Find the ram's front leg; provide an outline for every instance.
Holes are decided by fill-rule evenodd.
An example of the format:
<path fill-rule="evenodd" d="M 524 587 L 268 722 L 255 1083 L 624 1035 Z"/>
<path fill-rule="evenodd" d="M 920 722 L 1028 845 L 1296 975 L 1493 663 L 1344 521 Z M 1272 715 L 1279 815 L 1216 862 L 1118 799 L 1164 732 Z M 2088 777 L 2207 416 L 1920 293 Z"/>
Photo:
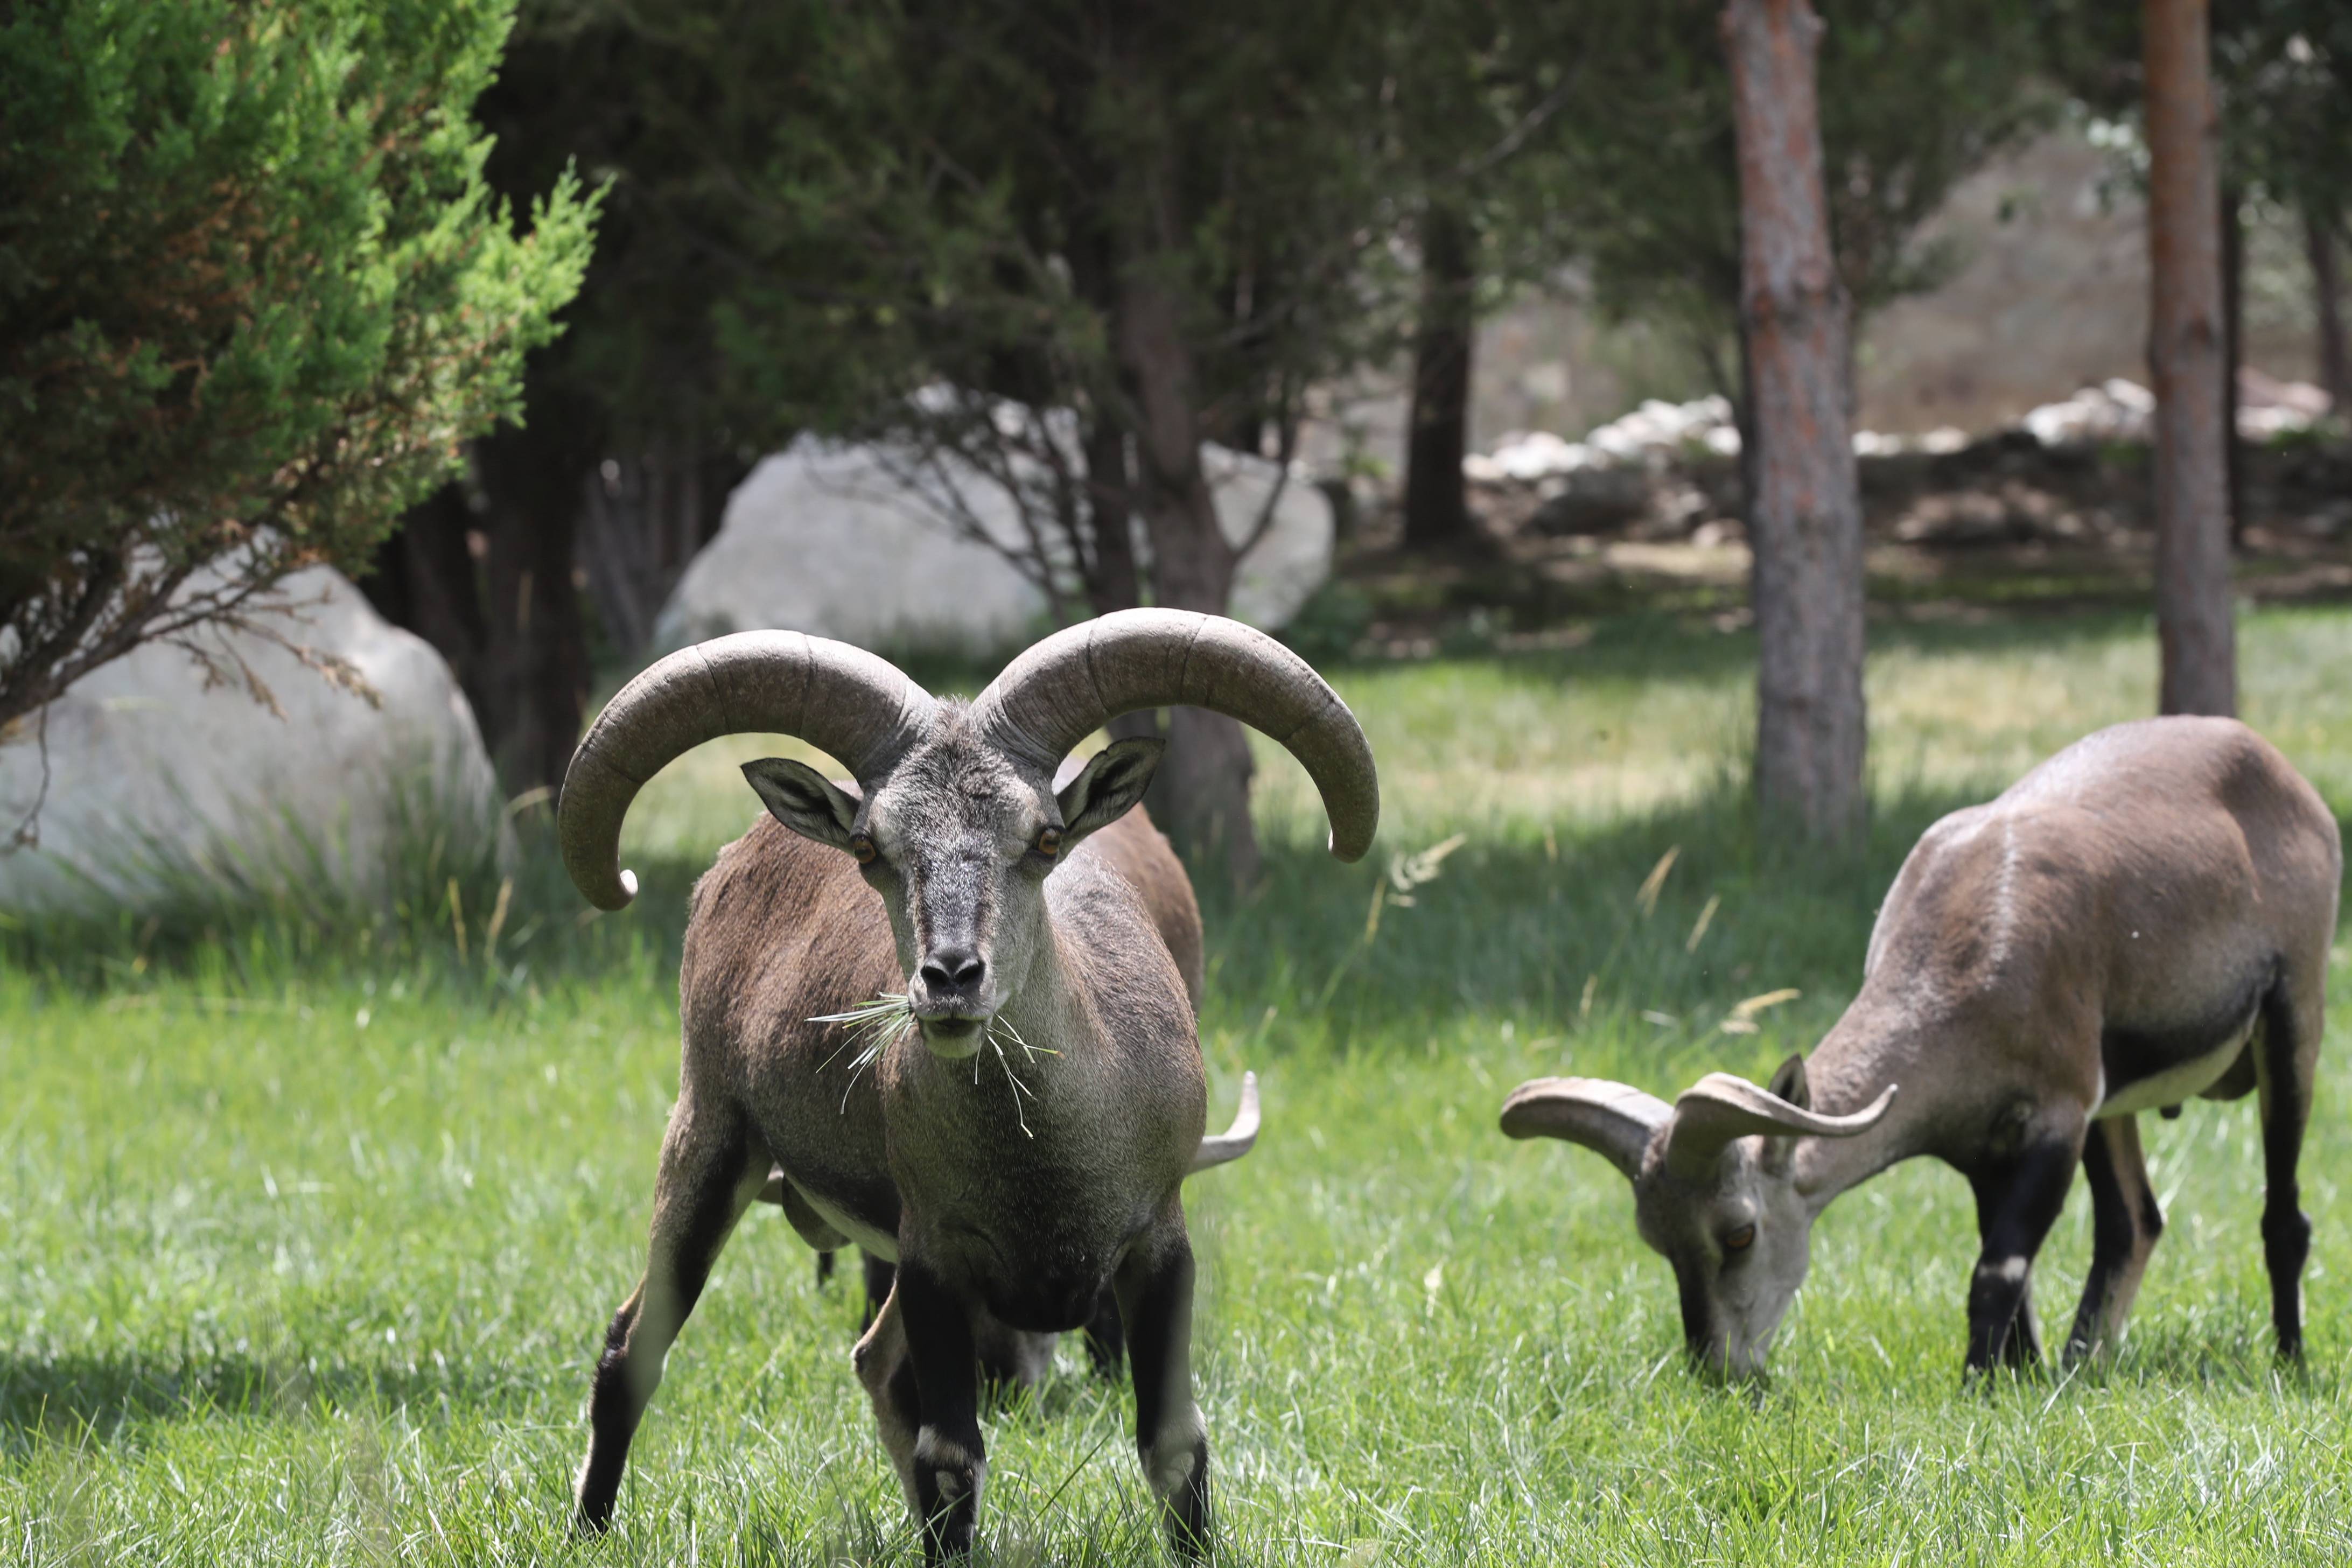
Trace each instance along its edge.
<path fill-rule="evenodd" d="M 1972 1277 L 1969 1302 L 1969 1340 L 1965 1369 L 1971 1374 L 1988 1372 L 2004 1362 L 2018 1371 L 2039 1365 L 2042 1351 L 2031 1308 L 2030 1277 L 2032 1261 L 2060 1212 L 2080 1156 L 2084 1131 L 2079 1120 L 2063 1133 L 2046 1135 L 2028 1143 L 2020 1153 L 1970 1175 L 1978 1198 L 1982 1249 Z"/>
<path fill-rule="evenodd" d="M 1144 1474 L 1160 1504 L 1171 1548 L 1187 1559 L 1207 1552 L 1211 1532 L 1207 1447 L 1204 1424 L 1192 1393 L 1189 1359 L 1194 1264 L 1179 1208 L 1169 1222 L 1138 1242 L 1118 1271 L 1115 1286 L 1124 1323 L 1137 1402 L 1137 1438 Z"/>
<path fill-rule="evenodd" d="M 966 1554 L 971 1547 L 986 1468 L 983 1442 L 977 1418 L 977 1373 L 974 1344 L 965 1303 L 920 1259 L 903 1250 L 894 1289 L 919 1403 L 919 1423 L 913 1444 L 911 1480 L 915 1507 L 924 1531 L 927 1563 Z"/>

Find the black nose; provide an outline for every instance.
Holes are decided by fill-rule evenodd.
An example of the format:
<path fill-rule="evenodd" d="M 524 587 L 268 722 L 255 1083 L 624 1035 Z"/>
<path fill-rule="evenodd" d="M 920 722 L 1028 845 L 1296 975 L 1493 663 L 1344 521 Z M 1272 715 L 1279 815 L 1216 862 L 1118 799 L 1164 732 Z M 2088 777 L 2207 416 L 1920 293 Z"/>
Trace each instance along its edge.
<path fill-rule="evenodd" d="M 934 990 L 958 990 L 969 992 L 977 988 L 985 973 L 985 963 L 976 952 L 962 949 L 942 949 L 935 952 L 920 964 L 919 973 L 928 988 Z"/>

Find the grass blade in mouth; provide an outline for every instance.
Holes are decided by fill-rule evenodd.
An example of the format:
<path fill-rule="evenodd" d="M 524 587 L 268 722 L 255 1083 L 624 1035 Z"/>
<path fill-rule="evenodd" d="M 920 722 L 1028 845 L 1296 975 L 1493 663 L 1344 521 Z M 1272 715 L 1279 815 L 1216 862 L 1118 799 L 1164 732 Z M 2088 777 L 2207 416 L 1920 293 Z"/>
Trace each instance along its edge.
<path fill-rule="evenodd" d="M 846 1025 L 844 1041 L 821 1065 L 820 1070 L 830 1067 L 845 1051 L 857 1047 L 851 1061 L 841 1108 L 845 1115 L 847 1099 L 861 1071 L 872 1065 L 887 1047 L 900 1039 L 914 1022 L 911 1001 L 903 993 L 879 994 L 872 1001 L 836 1014 L 811 1016 L 809 1023 Z"/>
<path fill-rule="evenodd" d="M 1017 1124 L 1024 1136 L 1034 1141 L 1034 1134 L 1027 1126 L 1022 1102 L 1024 1098 L 1034 1100 L 1037 1095 L 1013 1072 L 1003 1047 L 1003 1039 L 1008 1037 L 1033 1062 L 1038 1054 L 1055 1055 L 1058 1052 L 1031 1047 L 1010 1022 L 999 1016 L 990 1018 L 985 1039 L 993 1049 L 1012 1089 Z M 978 1080 L 977 1057 L 975 1053 L 975 1084 Z"/>

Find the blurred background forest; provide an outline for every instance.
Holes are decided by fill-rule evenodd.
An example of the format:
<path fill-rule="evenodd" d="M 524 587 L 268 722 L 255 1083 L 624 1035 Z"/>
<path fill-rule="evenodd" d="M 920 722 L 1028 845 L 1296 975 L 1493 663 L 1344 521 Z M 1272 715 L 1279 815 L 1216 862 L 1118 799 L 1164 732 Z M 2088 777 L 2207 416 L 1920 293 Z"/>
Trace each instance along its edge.
<path fill-rule="evenodd" d="M 2252 1099 L 2148 1124 L 2170 1230 L 2118 1361 L 2013 1396 L 1960 1391 L 1953 1352 L 1974 1214 L 1963 1182 L 1914 1161 L 1827 1216 L 1769 1387 L 1750 1399 L 1672 1373 L 1677 1300 L 1591 1156 L 1499 1136 L 1503 1088 L 1534 1073 L 1602 1074 L 1669 1094 L 1712 1068 L 1756 1076 L 1819 1040 L 1853 994 L 1875 907 L 1917 835 L 2095 728 L 2158 710 L 2238 710 L 2352 817 L 2352 8 L 2339 0 L 1363 0 L 1286 5 L 980 0 L 21 0 L 0 5 L 0 1556 L 43 1563 L 899 1562 L 917 1550 L 845 1355 L 858 1308 L 761 1209 L 724 1259 L 637 1447 L 622 1531 L 594 1548 L 565 1533 L 588 1371 L 642 1248 L 647 1182 L 677 1085 L 677 960 L 691 882 L 759 811 L 736 764 L 800 744 L 749 735 L 705 745 L 647 783 L 625 839 L 646 895 L 620 917 L 587 910 L 552 852 L 553 800 L 584 722 L 655 657 L 716 632 L 791 626 L 879 649 L 936 692 L 971 694 L 1047 628 L 1137 604 L 1228 612 L 1284 637 L 1351 704 L 1380 759 L 1381 839 L 1360 865 L 1333 863 L 1307 778 L 1278 749 L 1189 709 L 1126 720 L 1171 735 L 1150 808 L 1187 853 L 1205 918 L 1212 1123 L 1258 1072 L 1267 1131 L 1247 1163 L 1187 1187 L 1203 1285 L 1194 1337 L 1233 1552 L 1263 1562 L 2340 1563 L 2352 1553 L 2347 1074 L 2331 1039 L 2303 1173 L 2315 1224 L 2308 1368 L 2281 1373 L 2266 1338 Z M 1003 1561 L 1161 1561 L 1127 1451 L 1125 1394 L 1066 1354 L 1038 1394 L 990 1412 L 992 1531 Z M 2046 1301 L 2079 1283 L 2091 1228 L 2077 1202 L 2034 1268 Z"/>
<path fill-rule="evenodd" d="M 261 778 L 311 832 L 367 836 L 386 816 L 336 783 L 388 765 L 369 740 L 403 728 L 487 809 L 554 788 L 596 696 L 667 648 L 719 630 L 787 625 L 975 669 L 1057 622 L 1141 602 L 1236 612 L 1323 660 L 1573 645 L 1603 616 L 1654 613 L 1759 638 L 1759 790 L 1833 837 L 1861 800 L 1863 602 L 1896 619 L 2149 602 L 2168 497 L 2150 373 L 2150 81 L 2140 16 L 2112 5 L 1843 2 L 1822 6 L 1811 81 L 1761 85 L 1804 110 L 1831 275 L 1808 298 L 1837 339 L 1812 374 L 1852 434 L 1809 450 L 1832 482 L 1835 563 L 1790 577 L 1809 546 L 1761 518 L 1754 323 L 1727 20 L 1709 4 L 1106 10 L 1062 0 L 950 6 L 539 0 L 331 7 L 275 30 L 269 6 L 138 9 L 90 0 L 12 18 L 8 358 L 12 427 L 0 792 L 25 852 L 0 861 L 21 902 L 126 880 L 97 864 L 125 840 L 228 832 Z M 2181 285 L 2219 342 L 2227 498 L 2177 508 L 2229 542 L 2182 578 L 2212 625 L 2235 590 L 2263 601 L 2341 596 L 2352 584 L 2344 261 L 2352 191 L 2352 20 L 2315 0 L 2217 5 L 2200 58 L 2217 117 L 2200 171 L 2218 276 Z M 1181 710 L 1155 805 L 1181 842 L 1253 877 L 1248 752 L 1232 724 Z M 221 767 L 152 783 L 168 744 L 105 718 L 139 701 L 210 727 Z M 241 691 L 269 710 L 298 700 L 324 781 L 257 761 L 270 736 L 221 701 Z M 1777 624 L 1815 639 L 1836 689 L 1797 690 Z M 316 180 L 267 159 L 309 112 Z M 314 690 L 320 672 L 376 704 L 376 721 Z M 1811 740 L 1790 713 L 1852 710 Z"/>

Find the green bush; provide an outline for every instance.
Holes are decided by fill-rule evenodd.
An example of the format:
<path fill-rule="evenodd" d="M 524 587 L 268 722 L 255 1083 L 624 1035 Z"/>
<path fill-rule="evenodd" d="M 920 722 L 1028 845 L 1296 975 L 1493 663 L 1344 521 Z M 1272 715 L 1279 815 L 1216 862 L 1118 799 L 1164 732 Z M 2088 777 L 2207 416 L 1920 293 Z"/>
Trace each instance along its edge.
<path fill-rule="evenodd" d="M 554 314 L 576 291 L 591 245 L 593 204 L 567 174 L 538 205 L 522 232 L 482 183 L 488 142 L 470 116 L 512 24 L 512 0 L 29 0 L 0 11 L 0 727 L 22 719 L 89 670 L 139 644 L 210 620 L 241 621 L 285 571 L 315 561 L 355 564 L 410 503 L 453 470 L 463 442 L 517 407 L 523 355 L 555 334 Z"/>

